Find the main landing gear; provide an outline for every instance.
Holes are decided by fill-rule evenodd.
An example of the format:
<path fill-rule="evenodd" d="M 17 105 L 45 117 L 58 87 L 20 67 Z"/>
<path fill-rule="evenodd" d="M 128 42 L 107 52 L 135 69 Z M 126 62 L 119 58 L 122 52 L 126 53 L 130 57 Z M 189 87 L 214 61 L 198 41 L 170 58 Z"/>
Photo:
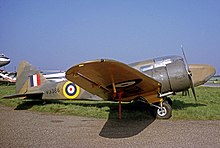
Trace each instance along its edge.
<path fill-rule="evenodd" d="M 172 100 L 169 98 L 167 97 L 163 99 L 164 100 L 159 103 L 155 104 L 150 104 L 154 107 L 153 111 L 153 114 L 156 118 L 161 119 L 169 119 L 172 115 Z"/>

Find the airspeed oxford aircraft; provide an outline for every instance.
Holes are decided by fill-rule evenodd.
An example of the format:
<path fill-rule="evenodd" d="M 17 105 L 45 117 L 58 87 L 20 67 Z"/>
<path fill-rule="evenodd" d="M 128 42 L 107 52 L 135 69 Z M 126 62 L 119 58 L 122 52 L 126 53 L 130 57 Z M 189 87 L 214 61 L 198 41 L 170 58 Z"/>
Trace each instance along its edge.
<path fill-rule="evenodd" d="M 194 87 L 205 83 L 211 77 L 215 74 L 215 68 L 209 65 L 201 64 L 188 65 L 182 57 L 178 56 L 166 56 L 154 59 L 133 63 L 128 65 L 114 60 L 104 59 L 89 61 L 76 65 L 66 71 L 66 76 L 67 80 L 60 82 L 52 82 L 48 80 L 37 70 L 33 66 L 26 62 L 22 62 L 19 66 L 17 73 L 16 94 L 5 96 L 5 98 L 23 97 L 33 99 L 47 100 L 48 99 L 79 99 L 100 100 L 119 101 L 119 118 L 121 118 L 121 102 L 124 101 L 129 102 L 133 100 L 140 100 L 150 104 L 155 110 L 156 118 L 169 119 L 172 115 L 172 101 L 168 96 L 191 88 L 194 96 L 196 98 Z"/>

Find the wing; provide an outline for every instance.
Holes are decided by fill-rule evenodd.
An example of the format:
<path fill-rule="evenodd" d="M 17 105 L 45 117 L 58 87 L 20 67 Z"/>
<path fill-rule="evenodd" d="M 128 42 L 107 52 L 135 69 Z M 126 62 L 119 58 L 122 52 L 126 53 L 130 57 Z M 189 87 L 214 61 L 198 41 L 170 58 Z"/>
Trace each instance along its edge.
<path fill-rule="evenodd" d="M 157 95 L 161 88 L 161 84 L 157 81 L 147 76 L 135 69 L 127 65 L 117 61 L 113 60 L 105 60 L 101 59 L 101 60 L 90 61 L 76 65 L 69 69 L 66 73 L 66 78 L 89 92 L 99 96 L 106 100 L 112 100 L 113 96 L 115 92 L 122 92 L 122 101 L 129 101 L 133 99 L 138 96 L 142 96 L 143 97 L 153 95 Z"/>

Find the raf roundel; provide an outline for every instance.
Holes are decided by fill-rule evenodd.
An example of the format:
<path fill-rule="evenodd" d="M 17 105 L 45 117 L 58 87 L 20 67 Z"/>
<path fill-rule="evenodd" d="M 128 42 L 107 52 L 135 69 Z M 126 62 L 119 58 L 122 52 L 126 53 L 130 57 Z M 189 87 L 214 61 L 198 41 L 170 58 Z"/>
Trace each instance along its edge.
<path fill-rule="evenodd" d="M 70 99 L 74 99 L 79 96 L 80 91 L 80 87 L 73 83 L 69 81 L 65 83 L 63 87 L 63 93 L 66 98 Z"/>

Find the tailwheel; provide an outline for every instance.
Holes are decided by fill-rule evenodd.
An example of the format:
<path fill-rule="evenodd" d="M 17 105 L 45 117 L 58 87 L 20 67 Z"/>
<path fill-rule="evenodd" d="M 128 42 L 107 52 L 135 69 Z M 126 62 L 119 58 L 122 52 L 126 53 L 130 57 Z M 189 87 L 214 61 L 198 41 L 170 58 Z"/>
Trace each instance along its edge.
<path fill-rule="evenodd" d="M 169 119 L 172 115 L 172 108 L 170 104 L 169 105 L 168 101 L 164 101 L 162 104 L 162 105 L 159 106 L 156 110 L 156 117 L 159 119 Z"/>

